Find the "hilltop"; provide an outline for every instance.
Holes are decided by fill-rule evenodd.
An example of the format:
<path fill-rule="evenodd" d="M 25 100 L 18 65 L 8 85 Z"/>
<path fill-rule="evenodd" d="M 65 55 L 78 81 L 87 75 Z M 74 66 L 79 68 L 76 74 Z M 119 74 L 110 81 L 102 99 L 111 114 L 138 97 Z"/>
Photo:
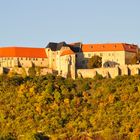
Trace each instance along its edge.
<path fill-rule="evenodd" d="M 74 80 L 70 79 L 66 79 L 61 77 L 56 77 L 50 74 L 45 76 L 27 77 L 24 78 L 16 75 L 11 77 L 4 75 L 0 76 L 0 140 L 47 140 L 45 139 L 62 140 L 66 139 L 69 140 L 76 140 L 83 139 L 88 140 L 92 139 L 99 140 L 130 140 L 128 139 L 136 140 L 140 139 L 140 76 L 120 76 L 113 79 L 105 79 L 99 75 L 92 79 L 82 79 L 82 78 Z"/>

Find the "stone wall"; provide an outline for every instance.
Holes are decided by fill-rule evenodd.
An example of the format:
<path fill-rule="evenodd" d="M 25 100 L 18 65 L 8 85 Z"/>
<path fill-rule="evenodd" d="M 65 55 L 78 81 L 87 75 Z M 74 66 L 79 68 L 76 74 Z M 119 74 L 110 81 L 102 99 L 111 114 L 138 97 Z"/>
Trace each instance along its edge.
<path fill-rule="evenodd" d="M 73 72 L 75 71 L 70 71 L 72 72 L 71 74 L 73 75 L 71 75 L 73 79 L 75 79 L 75 75 L 77 75 L 77 77 L 90 78 L 92 78 L 98 74 L 102 75 L 103 77 L 112 78 L 116 78 L 114 77 L 121 75 L 119 76 L 128 75 L 140 75 L 140 64 L 138 65 L 129 65 L 119 66 L 111 68 L 103 68 L 87 69 L 77 69 L 75 73 Z M 0 74 L 3 74 L 4 72 L 9 73 L 7 72 L 11 73 L 15 73 L 23 75 L 29 75 L 28 72 L 29 68 L 20 68 L 16 67 L 12 68 L 6 68 L 0 67 Z M 40 75 L 45 75 L 49 73 L 54 74 L 58 74 L 64 77 L 64 73 L 60 74 L 53 70 L 48 68 L 40 68 Z M 72 69 L 74 68 L 72 67 L 71 67 Z"/>
<path fill-rule="evenodd" d="M 28 72 L 29 68 L 18 68 L 20 67 L 8 68 L 0 67 L 0 74 L 7 73 L 12 74 L 27 75 L 28 77 L 29 73 Z M 49 73 L 52 74 L 56 74 L 56 71 L 53 70 L 48 68 L 40 68 L 40 69 L 39 73 L 36 69 L 37 75 L 45 75 Z"/>
<path fill-rule="evenodd" d="M 129 65 L 119 66 L 111 68 L 103 68 L 87 69 L 77 69 L 77 76 L 79 77 L 88 78 L 92 78 L 96 75 L 99 74 L 103 76 L 103 77 L 107 77 L 114 78 L 117 76 L 122 75 L 120 76 L 125 75 L 137 75 L 135 74 L 139 75 L 140 73 L 140 64 L 136 65 Z"/>
<path fill-rule="evenodd" d="M 48 67 L 48 58 L 33 58 L 19 57 L 21 58 L 15 57 L 6 57 L 8 58 L 4 57 L 6 58 L 0 58 L 0 67 L 5 67 L 9 68 L 18 67 L 26 67 L 24 68 L 28 67 L 28 68 L 33 66 L 31 65 L 34 65 L 38 67 Z"/>

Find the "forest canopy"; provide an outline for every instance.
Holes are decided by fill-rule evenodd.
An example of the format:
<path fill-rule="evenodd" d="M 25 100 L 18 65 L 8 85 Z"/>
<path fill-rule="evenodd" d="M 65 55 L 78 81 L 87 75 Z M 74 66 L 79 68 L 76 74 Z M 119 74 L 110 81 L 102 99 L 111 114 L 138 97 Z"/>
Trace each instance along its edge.
<path fill-rule="evenodd" d="M 10 77 L 3 75 L 0 76 L 0 140 L 52 140 L 62 140 L 66 139 L 71 140 L 83 140 L 81 139 L 88 140 L 92 139 L 99 140 L 130 140 L 128 139 L 136 140 L 140 140 L 140 76 L 119 76 L 114 79 L 105 79 L 101 76 L 97 76 L 92 79 L 78 79 L 74 80 L 70 79 L 66 79 L 49 74 L 45 76 L 25 77 L 24 78 L 17 75 Z"/>

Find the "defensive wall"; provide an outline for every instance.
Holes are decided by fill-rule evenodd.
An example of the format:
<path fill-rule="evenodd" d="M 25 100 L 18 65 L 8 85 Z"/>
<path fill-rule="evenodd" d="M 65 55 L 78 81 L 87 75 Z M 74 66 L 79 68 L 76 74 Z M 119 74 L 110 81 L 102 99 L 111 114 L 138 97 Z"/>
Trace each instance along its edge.
<path fill-rule="evenodd" d="M 88 78 L 92 78 L 98 74 L 102 75 L 103 77 L 112 78 L 116 78 L 114 77 L 121 75 L 119 76 L 128 75 L 140 75 L 140 64 L 136 64 L 138 65 L 128 65 L 118 66 L 111 68 L 102 68 L 86 69 L 77 69 L 77 77 Z"/>
<path fill-rule="evenodd" d="M 77 76 L 75 77 L 89 78 L 93 78 L 98 74 L 102 75 L 103 77 L 110 78 L 116 78 L 114 77 L 121 75 L 119 76 L 128 75 L 140 75 L 140 64 L 136 64 L 138 65 L 128 65 L 118 66 L 111 68 L 105 68 L 101 67 L 103 68 L 86 69 L 78 69 L 77 68 L 76 73 Z M 16 67 L 12 68 L 8 68 L 0 67 L 0 74 L 6 73 L 10 73 L 11 71 L 11 73 L 24 74 L 29 75 L 28 70 L 30 69 L 28 68 L 20 68 Z M 57 71 L 51 70 L 53 69 L 45 68 L 41 68 L 37 74 L 38 75 L 45 75 L 49 73 L 53 74 L 57 74 Z M 74 77 L 76 76 L 72 77 L 75 79 Z"/>
<path fill-rule="evenodd" d="M 13 74 L 11 73 L 15 74 L 14 73 L 21 75 L 27 75 L 28 77 L 29 73 L 28 70 L 29 72 L 29 68 L 21 68 L 17 67 L 11 68 L 0 67 L 0 74 L 9 73 Z M 49 73 L 54 74 L 58 73 L 57 72 L 51 69 L 47 68 L 40 68 L 38 71 L 36 68 L 36 75 L 45 75 Z"/>

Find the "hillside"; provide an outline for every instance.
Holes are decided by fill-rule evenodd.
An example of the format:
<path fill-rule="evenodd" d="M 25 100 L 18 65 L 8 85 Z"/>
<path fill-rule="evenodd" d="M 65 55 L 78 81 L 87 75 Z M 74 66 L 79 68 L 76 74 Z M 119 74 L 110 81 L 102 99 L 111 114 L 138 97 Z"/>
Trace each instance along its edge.
<path fill-rule="evenodd" d="M 100 76 L 97 76 L 93 79 L 78 79 L 74 80 L 70 79 L 65 79 L 61 77 L 56 77 L 52 75 L 42 76 L 33 78 L 29 77 L 23 78 L 18 76 L 8 77 L 3 74 L 0 78 L 0 140 L 45 140 L 49 139 L 56 140 L 80 140 L 88 140 L 92 139 L 99 140 L 140 140 L 140 76 L 128 76 L 118 77 L 114 79 L 105 79 Z"/>

